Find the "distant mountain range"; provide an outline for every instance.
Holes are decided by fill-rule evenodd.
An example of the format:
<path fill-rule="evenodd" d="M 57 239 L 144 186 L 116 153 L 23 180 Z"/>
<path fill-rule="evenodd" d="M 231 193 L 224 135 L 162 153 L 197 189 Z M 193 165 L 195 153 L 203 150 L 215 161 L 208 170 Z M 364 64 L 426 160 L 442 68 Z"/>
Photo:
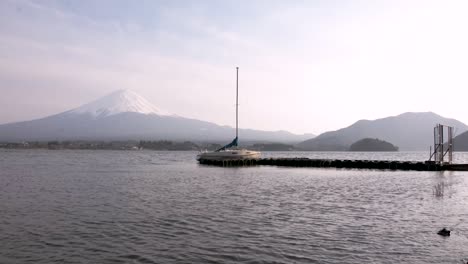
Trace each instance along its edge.
<path fill-rule="evenodd" d="M 145 99 L 134 92 L 129 90 L 120 90 L 72 110 L 35 120 L 0 125 L 0 142 L 41 141 L 86 140 L 160 140 L 213 142 L 218 143 L 229 142 L 235 137 L 235 129 L 228 126 L 222 126 L 209 122 L 187 118 L 171 114 L 154 106 Z M 316 137 L 311 134 L 298 135 L 285 131 L 265 131 L 249 129 L 239 129 L 240 142 L 245 144 L 277 142 L 293 144 L 297 143 L 296 147 L 303 150 L 322 151 L 347 151 L 352 143 L 365 138 L 376 138 L 390 142 L 399 147 L 401 151 L 426 150 L 433 144 L 433 127 L 438 123 L 453 126 L 457 136 L 454 140 L 456 150 L 468 151 L 468 126 L 463 123 L 454 119 L 446 118 L 431 112 L 420 113 L 406 113 L 396 116 L 373 120 L 360 120 L 348 127 L 333 131 L 326 132 Z"/>
<path fill-rule="evenodd" d="M 429 146 L 433 145 L 433 128 L 437 123 L 453 126 L 457 135 L 468 130 L 468 126 L 458 120 L 446 118 L 431 112 L 408 112 L 400 115 L 374 120 L 360 120 L 348 127 L 334 131 L 326 132 L 314 138 L 302 142 L 297 145 L 300 149 L 306 150 L 323 151 L 341 151 L 348 150 L 351 144 L 363 138 L 378 138 L 392 143 L 397 146 L 403 151 L 429 150 Z M 468 133 L 465 140 L 468 146 Z M 461 143 L 462 139 L 460 136 L 458 142 Z"/>
<path fill-rule="evenodd" d="M 40 119 L 29 121 L 0 125 L 0 141 L 6 142 L 19 141 L 75 140 L 127 140 L 131 139 L 140 140 L 185 140 L 219 142 L 231 141 L 235 136 L 235 129 L 227 126 L 222 126 L 212 123 L 173 115 L 154 106 L 141 96 L 130 90 L 121 90 L 72 110 Z M 297 143 L 315 136 L 311 134 L 298 135 L 285 131 L 265 131 L 249 129 L 239 129 L 240 142 L 280 142 Z"/>

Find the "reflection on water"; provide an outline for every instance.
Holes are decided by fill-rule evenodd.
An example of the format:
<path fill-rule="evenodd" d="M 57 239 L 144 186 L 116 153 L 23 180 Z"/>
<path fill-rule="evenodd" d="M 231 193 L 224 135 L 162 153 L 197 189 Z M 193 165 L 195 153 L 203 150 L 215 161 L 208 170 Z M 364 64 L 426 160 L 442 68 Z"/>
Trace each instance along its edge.
<path fill-rule="evenodd" d="M 237 168 L 222 168 L 198 165 L 195 160 L 195 152 L 108 151 L 43 151 L 0 150 L 0 263 L 64 263 L 283 263 L 460 263 L 468 258 L 468 208 L 466 204 L 468 196 L 468 181 L 466 172 L 433 172 L 259 167 Z M 426 160 L 426 153 L 264 153 L 265 156 L 304 156 L 315 158 Z M 441 237 L 436 234 L 443 227 L 453 230 L 451 237 Z M 443 196 L 434 196 L 434 185 L 443 184 Z M 455 155 L 464 159 L 465 154 Z"/>

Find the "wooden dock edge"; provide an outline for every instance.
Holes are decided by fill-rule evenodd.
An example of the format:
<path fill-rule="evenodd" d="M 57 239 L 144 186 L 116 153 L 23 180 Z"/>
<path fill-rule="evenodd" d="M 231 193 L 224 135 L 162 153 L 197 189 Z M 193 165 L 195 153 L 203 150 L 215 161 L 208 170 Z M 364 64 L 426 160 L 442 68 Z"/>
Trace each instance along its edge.
<path fill-rule="evenodd" d="M 362 169 L 392 170 L 421 171 L 468 171 L 468 164 L 438 164 L 434 162 L 427 161 L 425 162 L 403 161 L 368 160 L 346 160 L 324 159 L 294 158 L 264 158 L 260 159 L 227 160 L 199 159 L 200 164 L 224 167 L 255 166 L 273 166 L 296 167 L 329 168 Z"/>

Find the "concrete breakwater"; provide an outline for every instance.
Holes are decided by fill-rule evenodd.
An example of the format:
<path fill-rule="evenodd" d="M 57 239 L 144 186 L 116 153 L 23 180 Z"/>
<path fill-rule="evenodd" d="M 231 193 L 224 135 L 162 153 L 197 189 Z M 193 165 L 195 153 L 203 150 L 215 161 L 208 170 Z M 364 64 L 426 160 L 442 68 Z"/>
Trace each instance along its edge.
<path fill-rule="evenodd" d="M 326 159 L 293 158 L 292 158 L 264 158 L 260 159 L 228 160 L 200 159 L 199 162 L 201 164 L 226 167 L 239 166 L 255 166 L 259 165 L 268 166 L 303 167 L 328 168 L 363 169 L 395 170 L 437 171 L 468 171 L 468 164 L 438 164 L 434 162 L 396 161 L 372 160 L 348 160 Z"/>

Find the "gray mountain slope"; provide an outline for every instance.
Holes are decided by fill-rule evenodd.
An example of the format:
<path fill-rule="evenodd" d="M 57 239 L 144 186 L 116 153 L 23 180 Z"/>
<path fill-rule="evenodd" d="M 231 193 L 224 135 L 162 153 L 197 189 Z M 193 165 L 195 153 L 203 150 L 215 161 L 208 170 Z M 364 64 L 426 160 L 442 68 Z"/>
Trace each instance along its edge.
<path fill-rule="evenodd" d="M 408 112 L 400 115 L 374 120 L 360 120 L 348 127 L 335 131 L 326 132 L 312 139 L 307 140 L 298 144 L 298 147 L 305 150 L 324 151 L 342 151 L 347 150 L 352 143 L 363 138 L 378 138 L 390 142 L 399 147 L 400 151 L 405 151 L 428 150 L 433 143 L 433 127 L 438 123 L 454 126 L 456 133 L 460 134 L 468 129 L 468 126 L 461 122 L 454 119 L 446 118 L 431 112 Z"/>
<path fill-rule="evenodd" d="M 209 141 L 231 141 L 235 136 L 235 128 L 217 125 L 213 123 L 192 119 L 174 116 L 162 116 L 154 114 L 144 114 L 132 112 L 127 112 L 99 118 L 95 118 L 88 114 L 79 114 L 67 112 L 36 120 L 0 125 L 0 141 L 6 142 L 19 141 L 30 141 L 35 140 L 39 141 L 56 140 L 127 140 L 131 139 L 140 140 L 186 140 Z M 239 134 L 241 142 L 249 141 L 292 142 L 297 143 L 313 136 L 312 134 L 297 135 L 284 131 L 277 131 L 273 132 L 247 129 L 240 129 Z"/>
<path fill-rule="evenodd" d="M 468 151 L 468 131 L 465 132 L 460 134 L 454 138 L 453 142 L 455 151 Z"/>

